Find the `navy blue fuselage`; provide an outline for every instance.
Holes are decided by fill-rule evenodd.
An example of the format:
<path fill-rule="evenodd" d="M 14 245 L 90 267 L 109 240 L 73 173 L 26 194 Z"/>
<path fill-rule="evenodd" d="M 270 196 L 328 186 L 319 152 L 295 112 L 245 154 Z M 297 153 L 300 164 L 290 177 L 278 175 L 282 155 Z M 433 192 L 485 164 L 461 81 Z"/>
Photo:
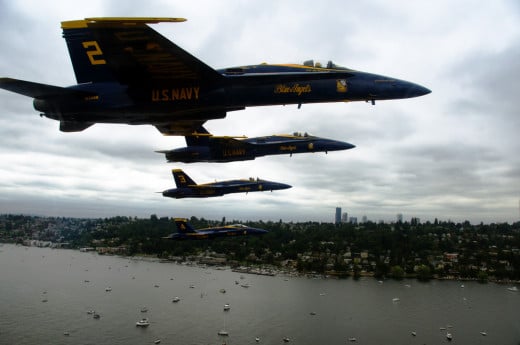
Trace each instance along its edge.
<path fill-rule="evenodd" d="M 308 61 L 301 65 L 293 64 L 262 64 L 215 70 L 159 34 L 146 24 L 164 21 L 182 21 L 170 18 L 88 18 L 84 20 L 62 22 L 63 35 L 67 43 L 78 85 L 65 88 L 7 78 L 0 78 L 0 87 L 34 98 L 34 107 L 46 117 L 60 121 L 60 130 L 69 132 L 82 130 L 96 123 L 152 124 L 166 135 L 189 135 L 207 120 L 224 118 L 228 112 L 256 106 L 332 102 L 385 100 L 415 97 L 427 94 L 431 90 L 416 84 L 394 78 L 340 67 L 331 62 L 321 64 Z"/>
<path fill-rule="evenodd" d="M 192 136 L 186 137 L 187 147 L 156 152 L 164 153 L 168 162 L 181 162 L 185 163 L 204 162 L 225 162 L 251 160 L 261 156 L 315 152 L 325 152 L 350 149 L 356 147 L 350 143 L 313 136 L 307 134 L 295 133 L 291 135 L 287 134 L 239 139 L 231 137 L 216 137 L 209 135 Z"/>

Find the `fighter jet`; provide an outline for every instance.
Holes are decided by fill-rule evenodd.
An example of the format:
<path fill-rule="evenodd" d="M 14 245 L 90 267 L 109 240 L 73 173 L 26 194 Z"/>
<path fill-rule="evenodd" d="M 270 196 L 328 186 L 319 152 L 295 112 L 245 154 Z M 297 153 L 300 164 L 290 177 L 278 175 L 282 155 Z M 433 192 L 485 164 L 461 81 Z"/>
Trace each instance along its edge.
<path fill-rule="evenodd" d="M 250 192 L 286 189 L 291 188 L 291 186 L 286 184 L 251 178 L 247 179 L 233 180 L 202 184 L 197 184 L 185 173 L 180 169 L 173 169 L 172 172 L 177 188 L 166 190 L 162 192 L 162 196 L 179 199 L 180 198 L 201 198 L 221 196 L 225 194 L 234 193 L 246 193 Z"/>
<path fill-rule="evenodd" d="M 205 128 L 201 127 L 196 133 L 185 137 L 187 147 L 170 150 L 156 151 L 165 155 L 168 162 L 181 162 L 185 163 L 202 162 L 225 162 L 251 160 L 261 156 L 287 154 L 291 155 L 295 153 L 318 152 L 324 152 L 350 149 L 356 146 L 345 142 L 322 138 L 296 132 L 292 134 L 284 134 L 269 136 L 251 138 L 241 137 L 231 137 L 227 136 L 221 137 L 211 135 Z"/>
<path fill-rule="evenodd" d="M 199 229 L 197 230 L 193 229 L 186 219 L 182 218 L 178 218 L 174 220 L 178 231 L 162 238 L 166 239 L 177 240 L 206 239 L 211 239 L 217 237 L 224 237 L 252 235 L 262 235 L 269 232 L 266 230 L 249 227 L 241 224 L 227 225 L 223 226 Z"/>
<path fill-rule="evenodd" d="M 366 101 L 375 104 L 376 100 L 400 99 L 421 96 L 431 92 L 426 87 L 391 77 L 358 71 L 340 66 L 330 61 L 322 63 L 309 60 L 301 64 L 263 64 L 227 68 L 215 70 L 161 35 L 148 25 L 163 22 L 184 22 L 184 18 L 91 18 L 62 22 L 61 26 L 75 73 L 77 85 L 63 87 L 9 78 L 0 78 L 0 88 L 33 98 L 34 108 L 46 117 L 60 122 L 60 130 L 66 132 L 82 131 L 96 123 L 120 123 L 134 125 L 150 124 L 166 135 L 189 135 L 208 120 L 225 118 L 228 112 L 258 106 L 314 103 L 356 101 Z"/>

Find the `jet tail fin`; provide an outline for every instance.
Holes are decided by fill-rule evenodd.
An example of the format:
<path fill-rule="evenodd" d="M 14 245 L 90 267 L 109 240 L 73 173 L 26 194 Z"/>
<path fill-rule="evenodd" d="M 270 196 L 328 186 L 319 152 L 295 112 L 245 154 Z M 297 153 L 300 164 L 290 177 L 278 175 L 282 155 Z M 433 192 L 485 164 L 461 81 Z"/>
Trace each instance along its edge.
<path fill-rule="evenodd" d="M 194 233 L 196 232 L 187 221 L 187 219 L 181 218 L 176 218 L 178 219 L 174 219 L 177 229 L 178 232 L 181 233 Z"/>
<path fill-rule="evenodd" d="M 170 82 L 174 80 L 185 83 L 203 80 L 210 83 L 223 78 L 221 74 L 179 47 L 164 37 L 147 25 L 151 23 L 168 22 L 181 22 L 186 20 L 181 18 L 87 18 L 83 20 L 66 21 L 62 22 L 63 36 L 66 40 L 70 56 L 78 83 L 95 82 L 118 82 L 125 85 L 136 86 L 150 85 L 154 82 L 166 79 Z"/>
<path fill-rule="evenodd" d="M 173 169 L 172 172 L 177 188 L 179 188 L 197 185 L 188 175 L 184 173 L 182 169 Z"/>
<path fill-rule="evenodd" d="M 208 146 L 209 144 L 209 137 L 212 136 L 203 126 L 200 126 L 194 133 L 190 135 L 186 135 L 185 138 L 187 146 Z"/>

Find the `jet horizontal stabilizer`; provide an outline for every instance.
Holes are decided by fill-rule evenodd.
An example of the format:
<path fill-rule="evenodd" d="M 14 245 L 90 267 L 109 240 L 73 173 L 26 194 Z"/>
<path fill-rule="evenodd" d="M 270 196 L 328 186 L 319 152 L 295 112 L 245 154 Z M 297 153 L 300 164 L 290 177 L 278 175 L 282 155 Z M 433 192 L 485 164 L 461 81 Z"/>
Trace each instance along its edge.
<path fill-rule="evenodd" d="M 0 78 L 0 88 L 16 93 L 26 96 L 39 99 L 44 98 L 49 98 L 63 96 L 77 96 L 82 97 L 95 95 L 89 92 L 55 86 L 26 81 L 10 78 Z"/>

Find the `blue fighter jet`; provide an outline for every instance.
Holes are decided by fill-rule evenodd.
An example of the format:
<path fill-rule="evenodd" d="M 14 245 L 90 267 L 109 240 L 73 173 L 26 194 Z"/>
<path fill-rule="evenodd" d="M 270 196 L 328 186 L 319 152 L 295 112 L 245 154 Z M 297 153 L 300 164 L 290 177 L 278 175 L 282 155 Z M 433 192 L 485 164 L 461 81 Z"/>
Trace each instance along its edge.
<path fill-rule="evenodd" d="M 174 220 L 178 231 L 162 238 L 166 239 L 179 240 L 206 239 L 211 239 L 217 237 L 228 237 L 252 235 L 263 235 L 269 232 L 266 230 L 249 227 L 241 224 L 227 225 L 223 226 L 199 229 L 195 230 L 191 226 L 187 221 L 187 219 L 182 218 L 178 218 Z"/>
<path fill-rule="evenodd" d="M 366 101 L 375 105 L 375 101 L 417 97 L 430 93 L 429 89 L 417 84 L 391 77 L 363 72 L 339 66 L 331 61 L 321 63 L 313 60 L 306 61 L 302 64 L 263 64 L 227 68 L 218 70 L 212 68 L 155 31 L 148 25 L 163 22 L 183 22 L 184 18 L 91 18 L 62 22 L 61 26 L 75 73 L 77 85 L 63 87 L 9 78 L 0 78 L 0 88 L 33 98 L 33 106 L 42 116 L 59 121 L 61 131 L 68 132 L 82 131 L 96 123 L 123 123 L 133 125 L 150 124 L 166 135 L 189 135 L 208 120 L 225 118 L 228 112 L 255 106 L 279 105 L 333 102 Z"/>
<path fill-rule="evenodd" d="M 180 169 L 173 169 L 172 172 L 177 188 L 166 190 L 162 192 L 163 197 L 180 198 L 201 198 L 221 196 L 225 194 L 234 193 L 246 193 L 250 192 L 286 189 L 291 188 L 291 186 L 286 184 L 251 178 L 247 179 L 232 180 L 203 184 L 197 184 L 186 174 Z"/>
<path fill-rule="evenodd" d="M 243 138 L 225 136 L 221 137 L 211 135 L 205 128 L 201 127 L 196 133 L 185 137 L 187 147 L 170 150 L 156 151 L 165 155 L 168 162 L 181 162 L 185 163 L 204 162 L 225 162 L 251 160 L 261 156 L 287 154 L 291 155 L 295 153 L 318 152 L 324 152 L 350 149 L 356 147 L 350 143 L 312 136 L 306 133 L 302 133 L 284 134 L 251 138 L 241 137 Z"/>

